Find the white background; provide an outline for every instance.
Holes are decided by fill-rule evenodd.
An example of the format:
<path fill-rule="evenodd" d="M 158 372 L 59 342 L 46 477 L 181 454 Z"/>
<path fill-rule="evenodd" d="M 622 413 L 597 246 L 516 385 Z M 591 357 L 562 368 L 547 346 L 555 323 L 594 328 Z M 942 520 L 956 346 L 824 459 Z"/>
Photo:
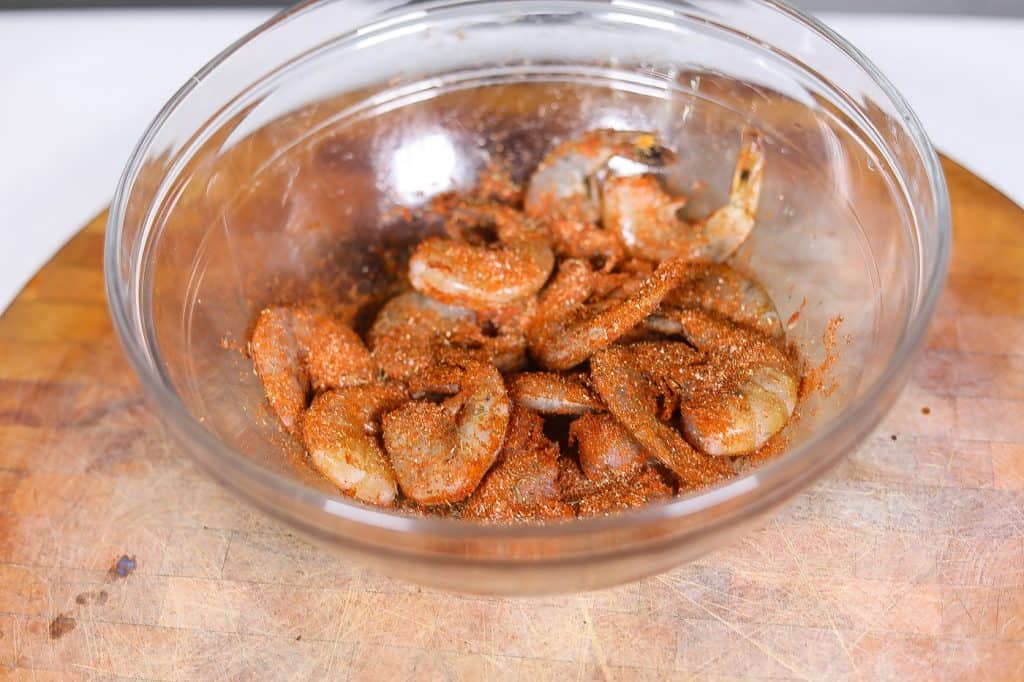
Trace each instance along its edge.
<path fill-rule="evenodd" d="M 0 310 L 6 307 L 26 281 L 73 233 L 108 203 L 117 178 L 136 140 L 169 95 L 216 52 L 272 14 L 268 9 L 212 10 L 104 10 L 49 12 L 0 12 Z M 868 55 L 909 99 L 937 146 L 1024 205 L 1024 58 L 1024 20 L 826 14 L 822 18 Z"/>

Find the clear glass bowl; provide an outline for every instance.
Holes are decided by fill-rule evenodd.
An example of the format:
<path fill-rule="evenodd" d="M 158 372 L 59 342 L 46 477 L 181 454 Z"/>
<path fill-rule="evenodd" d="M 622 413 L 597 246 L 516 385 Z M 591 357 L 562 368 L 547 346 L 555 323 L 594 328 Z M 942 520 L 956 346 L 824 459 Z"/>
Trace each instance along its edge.
<path fill-rule="evenodd" d="M 595 588 L 653 574 L 695 557 L 755 526 L 844 457 L 863 440 L 898 396 L 923 337 L 946 273 L 950 239 L 949 203 L 937 156 L 907 103 L 860 53 L 815 20 L 779 2 L 753 0 L 668 2 L 618 0 L 421 2 L 341 0 L 305 3 L 274 18 L 218 56 L 175 95 L 149 128 L 126 168 L 109 214 L 105 278 L 116 328 L 154 408 L 191 455 L 218 480 L 253 504 L 351 559 L 420 583 L 476 592 L 527 593 Z M 348 287 L 376 288 L 381 245 L 407 243 L 415 227 L 394 210 L 449 188 L 470 185 L 491 156 L 512 154 L 522 175 L 554 139 L 599 126 L 657 129 L 683 153 L 671 183 L 694 192 L 698 211 L 724 199 L 739 128 L 752 123 L 768 135 L 766 178 L 757 229 L 737 257 L 767 284 L 810 367 L 825 360 L 824 332 L 841 315 L 835 358 L 825 383 L 790 430 L 791 448 L 755 471 L 712 489 L 621 515 L 538 527 L 491 527 L 444 519 L 403 516 L 353 503 L 304 467 L 300 451 L 279 433 L 248 362 L 241 351 L 257 310 L 269 302 Z"/>

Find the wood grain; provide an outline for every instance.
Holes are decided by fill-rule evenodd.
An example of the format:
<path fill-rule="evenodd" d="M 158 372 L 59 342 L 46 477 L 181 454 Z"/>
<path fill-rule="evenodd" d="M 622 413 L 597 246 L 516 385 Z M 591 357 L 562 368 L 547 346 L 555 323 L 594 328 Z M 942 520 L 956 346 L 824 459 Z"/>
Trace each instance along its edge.
<path fill-rule="evenodd" d="M 859 452 L 762 530 L 693 564 L 643 582 L 592 594 L 514 600 L 456 596 L 414 587 L 356 568 L 292 536 L 289 531 L 230 498 L 170 445 L 147 408 L 113 337 L 101 287 L 102 216 L 93 221 L 36 276 L 0 319 L 0 667 L 12 679 L 144 678 L 149 679 L 425 679 L 440 677 L 511 680 L 576 679 L 1021 679 L 1024 675 L 1024 407 L 1024 212 L 958 165 L 946 162 L 955 224 L 952 274 L 923 357 L 897 407 Z"/>

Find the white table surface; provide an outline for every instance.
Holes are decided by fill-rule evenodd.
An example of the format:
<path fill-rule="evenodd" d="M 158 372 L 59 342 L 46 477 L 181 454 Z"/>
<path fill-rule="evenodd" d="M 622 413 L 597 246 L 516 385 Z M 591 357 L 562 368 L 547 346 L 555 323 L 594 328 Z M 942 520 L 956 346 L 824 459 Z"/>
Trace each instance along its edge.
<path fill-rule="evenodd" d="M 4 309 L 32 274 L 80 227 L 107 204 L 128 155 L 147 124 L 171 93 L 221 48 L 272 14 L 266 9 L 211 9 L 203 10 L 103 10 L 0 12 L 0 310 Z M 1024 172 L 1019 168 L 1024 149 L 1021 127 L 1024 105 L 1024 21 L 1014 20 L 828 14 L 822 18 L 867 54 L 909 99 L 937 146 L 1024 205 Z"/>

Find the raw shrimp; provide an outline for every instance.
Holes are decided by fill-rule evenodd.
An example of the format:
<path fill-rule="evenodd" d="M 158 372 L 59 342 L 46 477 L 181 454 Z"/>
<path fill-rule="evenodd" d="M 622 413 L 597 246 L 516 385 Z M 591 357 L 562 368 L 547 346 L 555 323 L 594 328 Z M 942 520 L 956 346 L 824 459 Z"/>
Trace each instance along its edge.
<path fill-rule="evenodd" d="M 377 367 L 357 334 L 339 320 L 322 311 L 301 307 L 274 306 L 261 310 L 249 343 L 249 352 L 272 409 L 289 432 L 295 434 L 301 412 L 306 408 L 310 389 L 318 391 L 370 382 L 375 376 Z"/>
<path fill-rule="evenodd" d="M 604 410 L 603 405 L 582 382 L 580 376 L 566 376 L 558 373 L 538 372 L 526 372 L 513 377 L 509 389 L 510 397 L 518 404 L 526 408 L 545 414 L 577 415 Z"/>
<path fill-rule="evenodd" d="M 764 140 L 760 132 L 748 128 L 744 133 L 731 184 L 728 202 L 705 219 L 694 223 L 681 219 L 679 213 L 686 199 L 671 196 L 661 187 L 660 180 L 652 174 L 609 178 L 604 184 L 602 198 L 602 220 L 605 228 L 616 233 L 632 255 L 658 261 L 675 256 L 691 260 L 722 262 L 732 255 L 747 238 L 754 226 L 762 182 L 764 163 Z"/>
<path fill-rule="evenodd" d="M 553 219 L 536 220 L 508 205 L 499 203 L 470 200 L 455 194 L 443 194 L 431 201 L 431 212 L 443 218 L 445 231 L 450 238 L 478 245 L 496 241 L 506 243 L 518 240 L 523 241 L 542 242 L 549 245 L 559 257 L 580 258 L 599 263 L 602 269 L 611 269 L 625 257 L 625 248 L 615 233 L 601 229 L 595 224 L 579 220 Z"/>
<path fill-rule="evenodd" d="M 422 505 L 450 504 L 461 501 L 471 494 L 495 461 L 501 449 L 509 419 L 510 404 L 501 375 L 493 365 L 473 360 L 461 361 L 462 375 L 459 382 L 459 392 L 441 404 L 426 402 L 411 402 L 385 415 L 382 421 L 384 443 L 403 494 Z"/>
<path fill-rule="evenodd" d="M 547 222 L 554 249 L 559 256 L 584 259 L 607 271 L 612 269 L 625 258 L 626 250 L 617 234 L 598 225 L 597 220 L 600 216 L 597 176 L 612 158 L 620 157 L 658 167 L 674 158 L 672 152 L 659 144 L 654 134 L 635 131 L 600 130 L 591 132 L 557 147 L 545 159 L 532 177 L 525 201 L 525 212 Z"/>
<path fill-rule="evenodd" d="M 539 297 L 535 313 L 526 326 L 526 337 L 531 347 L 539 345 L 550 336 L 558 333 L 564 321 L 581 307 L 594 292 L 595 284 L 595 275 L 587 262 L 577 259 L 569 259 L 561 262 L 555 275 Z"/>
<path fill-rule="evenodd" d="M 381 309 L 369 333 L 369 340 L 373 358 L 387 377 L 399 380 L 406 380 L 433 363 L 438 353 L 445 348 L 461 349 L 467 355 L 491 361 L 504 371 L 518 369 L 525 360 L 526 340 L 523 331 L 513 328 L 506 331 L 499 329 L 497 334 L 486 334 L 478 322 L 478 315 L 466 309 L 441 303 L 416 292 L 407 292 L 392 299 Z"/>
<path fill-rule="evenodd" d="M 595 299 L 606 300 L 622 300 L 636 293 L 644 281 L 652 275 L 656 268 L 657 264 L 649 261 L 640 261 L 636 259 L 629 259 L 621 264 L 616 272 L 600 272 L 595 274 L 593 295 Z"/>
<path fill-rule="evenodd" d="M 449 208 L 450 216 L 445 229 L 463 238 L 428 238 L 419 243 L 409 260 L 409 281 L 417 291 L 443 302 L 476 310 L 488 310 L 520 300 L 537 293 L 546 282 L 554 265 L 554 256 L 544 232 L 518 211 L 502 204 L 485 204 L 464 202 Z M 497 240 L 489 243 L 477 243 L 488 230 L 493 230 Z"/>
<path fill-rule="evenodd" d="M 654 272 L 657 264 L 632 259 L 621 264 L 617 272 L 594 272 L 592 294 L 586 305 L 587 315 L 594 316 L 624 302 L 637 295 L 641 288 Z M 621 343 L 636 337 L 642 338 L 651 334 L 644 323 L 635 327 L 616 340 Z M 673 289 L 665 298 L 672 297 Z"/>
<path fill-rule="evenodd" d="M 739 455 L 753 452 L 785 426 L 795 409 L 799 387 L 799 374 L 786 354 L 774 343 L 762 335 L 699 308 L 667 312 L 679 326 L 683 337 L 704 354 L 704 360 L 684 367 L 668 376 L 679 392 L 679 409 L 684 432 L 695 447 L 710 455 Z M 669 368 L 671 364 L 662 364 L 662 370 Z"/>
<path fill-rule="evenodd" d="M 531 339 L 530 350 L 536 360 L 545 367 L 552 369 L 567 369 L 580 363 L 601 348 L 612 343 L 642 322 L 659 306 L 663 298 L 675 287 L 686 272 L 686 264 L 678 259 L 670 259 L 661 263 L 652 275 L 645 279 L 634 294 L 595 313 L 585 308 L 560 320 L 546 322 L 542 337 Z"/>
<path fill-rule="evenodd" d="M 379 312 L 369 332 L 368 338 L 372 355 L 386 376 L 393 379 L 405 380 L 432 363 L 438 345 L 475 337 L 476 327 L 472 311 L 441 303 L 415 292 L 408 292 L 391 299 Z"/>
<path fill-rule="evenodd" d="M 457 351 L 449 353 L 444 353 L 445 362 L 439 362 L 426 367 L 409 378 L 407 382 L 407 386 L 411 397 L 417 400 L 429 397 L 448 396 L 458 393 L 463 378 L 464 370 L 456 364 L 451 364 L 467 357 Z"/>
<path fill-rule="evenodd" d="M 537 297 L 531 296 L 508 305 L 492 309 L 476 311 L 476 322 L 479 330 L 475 340 L 463 345 L 471 357 L 491 362 L 503 372 L 517 371 L 524 368 L 528 362 L 527 351 L 526 328 L 536 311 Z"/>
<path fill-rule="evenodd" d="M 609 346 L 597 352 L 591 359 L 591 377 L 599 394 L 611 413 L 649 453 L 674 472 L 684 484 L 692 488 L 704 487 L 727 477 L 734 472 L 728 461 L 710 456 L 694 449 L 679 432 L 657 418 L 658 400 L 664 389 L 649 371 L 651 356 L 659 351 L 655 345 L 638 344 L 634 346 Z M 681 343 L 665 343 L 656 345 L 662 347 L 674 365 L 681 358 L 698 358 L 698 354 Z M 635 357 L 637 350 L 648 350 L 643 359 Z"/>
<path fill-rule="evenodd" d="M 741 325 L 751 328 L 775 340 L 782 340 L 784 333 L 781 320 L 774 303 L 765 289 L 757 282 L 724 264 L 695 266 L 692 272 L 681 285 L 665 298 L 662 307 L 666 309 L 699 307 L 713 312 Z M 677 335 L 683 333 L 682 325 L 670 315 L 655 313 L 646 322 L 647 327 L 666 335 Z"/>
<path fill-rule="evenodd" d="M 575 220 L 555 219 L 548 224 L 556 254 L 561 257 L 585 259 L 597 268 L 604 271 L 610 271 L 626 258 L 626 250 L 617 234 L 588 222 Z"/>
<path fill-rule="evenodd" d="M 638 473 L 646 464 L 648 456 L 643 446 L 610 414 L 587 414 L 577 419 L 570 425 L 569 434 L 570 444 L 575 443 L 578 451 L 581 471 L 591 480 L 599 483 L 606 481 L 611 477 L 629 477 Z"/>
<path fill-rule="evenodd" d="M 580 517 L 605 514 L 641 506 L 653 501 L 671 498 L 673 489 L 654 468 L 646 466 L 626 476 L 611 476 L 597 482 L 585 476 L 575 462 L 565 456 L 558 460 L 558 485 L 563 501 L 572 505 Z"/>
<path fill-rule="evenodd" d="M 362 385 L 329 391 L 336 406 L 343 406 L 346 414 L 354 423 L 359 423 L 366 434 L 372 436 L 378 436 L 382 433 L 380 421 L 383 414 L 399 407 L 411 398 L 407 387 L 398 381 L 382 380 Z M 308 412 L 303 418 L 303 428 L 309 421 Z"/>
<path fill-rule="evenodd" d="M 574 517 L 572 509 L 560 499 L 558 458 L 559 447 L 543 434 L 543 421 L 537 414 L 516 405 L 512 411 L 505 443 L 498 462 L 468 500 L 463 518 L 495 522 L 524 521 Z"/>
<path fill-rule="evenodd" d="M 476 311 L 477 322 L 485 334 L 523 333 L 536 313 L 538 301 L 538 297 L 532 296 L 507 305 L 484 310 Z"/>
<path fill-rule="evenodd" d="M 379 416 L 382 412 L 396 408 L 408 399 L 404 390 L 398 383 L 374 383 L 328 391 L 317 396 L 302 420 L 302 437 L 311 465 L 344 492 L 368 503 L 386 506 L 393 504 L 396 494 L 395 477 L 377 438 Z"/>
<path fill-rule="evenodd" d="M 524 202 L 525 211 L 532 216 L 545 219 L 561 218 L 593 223 L 600 217 L 600 205 L 594 176 L 604 169 L 612 158 L 618 157 L 654 167 L 663 165 L 674 159 L 674 154 L 659 143 L 657 135 L 649 132 L 600 129 L 585 133 L 556 147 L 546 155 L 530 179 Z"/>
<path fill-rule="evenodd" d="M 476 310 L 487 309 L 513 302 L 536 293 L 543 287 L 554 265 L 554 257 L 550 248 L 544 243 L 520 241 L 492 248 L 488 246 L 477 246 L 448 239 L 433 237 L 420 242 L 410 259 L 409 268 L 410 284 L 418 291 L 438 300 Z"/>

